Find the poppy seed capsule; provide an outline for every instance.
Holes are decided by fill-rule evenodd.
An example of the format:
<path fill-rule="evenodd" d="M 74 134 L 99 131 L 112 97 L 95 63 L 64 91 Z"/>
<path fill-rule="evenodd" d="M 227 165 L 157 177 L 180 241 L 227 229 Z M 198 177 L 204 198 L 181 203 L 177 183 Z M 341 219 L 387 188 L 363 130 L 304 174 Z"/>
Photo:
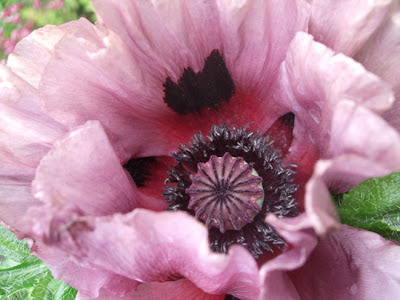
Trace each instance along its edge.
<path fill-rule="evenodd" d="M 195 217 L 203 221 L 209 229 L 212 226 L 218 228 L 223 233 L 229 229 L 239 230 L 245 225 L 252 222 L 256 214 L 260 212 L 264 199 L 264 192 L 262 186 L 262 179 L 252 167 L 240 157 L 232 157 L 227 151 L 222 158 L 212 155 L 207 163 L 198 163 L 198 173 L 190 175 L 192 183 L 186 192 L 190 197 L 188 208 L 195 212 Z"/>

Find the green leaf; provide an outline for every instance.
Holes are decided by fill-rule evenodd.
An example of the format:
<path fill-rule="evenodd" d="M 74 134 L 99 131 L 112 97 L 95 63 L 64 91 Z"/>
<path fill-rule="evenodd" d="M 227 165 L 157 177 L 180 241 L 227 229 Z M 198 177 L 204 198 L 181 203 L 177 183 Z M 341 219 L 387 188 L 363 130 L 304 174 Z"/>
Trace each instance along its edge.
<path fill-rule="evenodd" d="M 36 257 L 30 254 L 29 247 L 26 241 L 21 241 L 12 233 L 6 230 L 4 227 L 0 226 L 0 299 L 15 300 L 31 300 L 41 299 L 50 300 L 74 300 L 77 293 L 73 288 L 64 283 L 53 278 L 46 265 Z"/>
<path fill-rule="evenodd" d="M 21 290 L 35 286 L 43 276 L 45 276 L 48 272 L 46 265 L 37 259 L 36 261 L 23 263 L 8 269 L 4 269 L 0 271 L 0 295 L 9 295 Z"/>
<path fill-rule="evenodd" d="M 16 236 L 12 233 L 0 225 L 0 255 L 9 259 L 11 259 L 17 262 L 21 262 L 25 261 L 30 254 L 29 248 L 28 244 L 24 241 L 18 240 Z"/>
<path fill-rule="evenodd" d="M 45 277 L 42 278 L 32 291 L 31 296 L 33 299 L 56 300 L 71 300 L 75 299 L 77 292 L 76 290 L 61 281 L 55 280 L 49 272 Z"/>
<path fill-rule="evenodd" d="M 384 177 L 371 179 L 364 182 L 347 193 L 342 195 L 338 202 L 338 210 L 342 223 L 355 227 L 373 231 L 389 239 L 395 240 L 400 242 L 400 172 Z"/>

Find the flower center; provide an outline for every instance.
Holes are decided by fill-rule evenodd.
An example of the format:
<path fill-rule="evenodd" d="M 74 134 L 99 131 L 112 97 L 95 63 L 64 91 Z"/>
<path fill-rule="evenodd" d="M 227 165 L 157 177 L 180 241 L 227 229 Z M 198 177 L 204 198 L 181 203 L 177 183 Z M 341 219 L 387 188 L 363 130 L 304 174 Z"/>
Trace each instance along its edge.
<path fill-rule="evenodd" d="M 291 217 L 298 214 L 296 201 L 293 197 L 298 187 L 293 183 L 294 165 L 281 166 L 281 151 L 275 147 L 270 138 L 241 128 L 232 130 L 224 126 L 213 126 L 207 138 L 200 134 L 194 135 L 189 145 L 181 145 L 178 152 L 171 154 L 176 162 L 168 171 L 169 177 L 165 182 L 167 184 L 163 194 L 169 204 L 168 209 L 173 211 L 180 210 L 186 211 L 204 223 L 209 229 L 210 248 L 216 251 L 226 253 L 231 245 L 240 244 L 247 248 L 255 258 L 267 251 L 274 252 L 274 249 L 280 249 L 285 243 L 272 227 L 265 220 L 267 213 L 273 213 L 280 217 Z"/>
<path fill-rule="evenodd" d="M 212 226 L 218 228 L 222 234 L 227 230 L 239 230 L 245 225 L 252 222 L 256 214 L 260 212 L 264 199 L 264 192 L 262 188 L 262 179 L 254 169 L 240 157 L 235 159 L 227 151 L 223 157 L 211 156 L 208 162 L 198 164 L 198 173 L 190 175 L 192 183 L 186 192 L 190 197 L 188 208 L 195 212 L 195 217 L 203 221 L 209 228 Z"/>

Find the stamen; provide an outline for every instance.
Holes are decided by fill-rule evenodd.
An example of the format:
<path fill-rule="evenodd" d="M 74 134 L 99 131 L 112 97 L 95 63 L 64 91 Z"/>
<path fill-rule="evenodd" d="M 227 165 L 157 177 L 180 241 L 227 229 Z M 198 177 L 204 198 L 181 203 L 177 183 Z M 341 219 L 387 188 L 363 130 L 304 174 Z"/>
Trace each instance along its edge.
<path fill-rule="evenodd" d="M 280 217 L 291 217 L 298 214 L 297 205 L 293 196 L 298 187 L 293 183 L 294 165 L 281 166 L 281 156 L 282 152 L 269 137 L 247 131 L 243 128 L 230 130 L 227 125 L 219 126 L 213 126 L 207 139 L 201 134 L 194 135 L 190 145 L 181 145 L 178 152 L 171 154 L 177 163 L 168 171 L 169 177 L 166 181 L 167 185 L 163 194 L 170 205 L 168 209 L 173 211 L 178 210 L 186 211 L 205 223 L 209 230 L 210 248 L 218 252 L 227 252 L 230 246 L 234 244 L 240 244 L 247 248 L 255 258 L 267 251 L 273 252 L 277 249 L 281 249 L 285 243 L 271 226 L 264 221 L 268 213 L 273 213 Z"/>

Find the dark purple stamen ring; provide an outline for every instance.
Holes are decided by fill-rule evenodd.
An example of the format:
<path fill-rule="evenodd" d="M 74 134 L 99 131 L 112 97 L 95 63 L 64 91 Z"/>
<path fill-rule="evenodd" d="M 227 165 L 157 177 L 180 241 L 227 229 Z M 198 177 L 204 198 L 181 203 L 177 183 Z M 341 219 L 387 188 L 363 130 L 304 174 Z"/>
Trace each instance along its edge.
<path fill-rule="evenodd" d="M 226 253 L 231 245 L 240 244 L 247 248 L 255 258 L 267 251 L 274 252 L 274 248 L 279 250 L 285 243 L 272 227 L 265 220 L 267 213 L 273 213 L 279 217 L 292 217 L 298 214 L 297 204 L 293 196 L 299 187 L 294 183 L 294 165 L 282 166 L 279 149 L 274 148 L 273 142 L 269 137 L 245 130 L 244 128 L 230 130 L 226 125 L 218 126 L 213 125 L 207 138 L 200 134 L 194 135 L 189 145 L 181 145 L 178 152 L 171 154 L 177 163 L 168 170 L 169 177 L 166 181 L 167 185 L 163 194 L 169 204 L 168 210 L 172 211 L 181 210 L 186 211 L 205 223 L 209 228 L 210 248 L 216 251 Z M 214 181 L 215 175 L 213 165 L 220 161 L 219 173 L 228 166 L 223 161 L 226 153 L 236 160 L 232 163 L 240 164 L 240 158 L 247 163 L 237 176 L 229 175 L 220 180 L 221 185 L 229 180 L 230 187 L 237 189 L 235 193 L 230 193 L 228 197 L 231 205 L 225 205 L 224 201 L 218 199 L 216 190 L 215 199 L 211 199 L 210 190 L 215 189 Z M 251 168 L 256 171 L 257 177 L 261 178 L 262 182 L 255 181 L 251 183 L 256 184 L 261 184 L 264 192 L 264 200 L 259 211 L 247 200 L 243 201 L 244 195 L 260 197 L 258 191 L 248 191 L 246 187 L 242 192 L 242 177 L 249 176 Z M 252 209 L 252 213 L 242 213 L 246 206 Z M 247 224 L 238 223 L 236 217 Z M 208 163 L 212 167 L 205 167 Z M 251 176 L 249 180 L 253 181 Z"/>

